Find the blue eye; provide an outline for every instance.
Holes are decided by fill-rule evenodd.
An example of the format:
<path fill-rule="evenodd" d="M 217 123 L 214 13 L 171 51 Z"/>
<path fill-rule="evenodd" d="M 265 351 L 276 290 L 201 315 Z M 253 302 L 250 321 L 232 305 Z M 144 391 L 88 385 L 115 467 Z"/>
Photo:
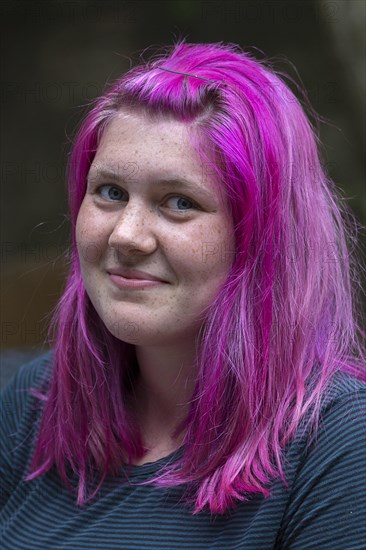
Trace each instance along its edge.
<path fill-rule="evenodd" d="M 174 196 L 176 197 L 170 197 L 167 201 L 173 200 L 177 201 L 178 208 L 174 208 L 179 211 L 185 211 L 196 207 L 195 203 L 192 201 L 184 197 L 178 196 Z"/>
<path fill-rule="evenodd" d="M 112 201 L 118 201 L 122 200 L 123 194 L 122 190 L 115 186 L 111 185 L 103 185 L 99 187 L 97 191 L 100 196 L 104 199 Z"/>

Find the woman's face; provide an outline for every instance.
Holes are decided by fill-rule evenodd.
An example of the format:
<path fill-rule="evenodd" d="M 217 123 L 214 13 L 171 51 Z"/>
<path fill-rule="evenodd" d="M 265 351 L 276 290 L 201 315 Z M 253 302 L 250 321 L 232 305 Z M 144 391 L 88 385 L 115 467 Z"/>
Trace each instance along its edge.
<path fill-rule="evenodd" d="M 206 174 L 197 154 L 188 141 L 189 125 L 169 118 L 152 119 L 142 114 L 120 112 L 106 128 L 89 172 L 87 190 L 77 218 L 76 235 L 82 275 L 86 290 L 96 310 L 110 332 L 120 340 L 139 345 L 165 345 L 193 341 L 202 323 L 204 310 L 217 294 L 228 273 L 234 257 L 234 241 L 233 224 L 222 196 L 212 177 Z M 151 281 L 152 276 L 161 280 Z M 145 272 L 136 274 L 133 270 Z"/>

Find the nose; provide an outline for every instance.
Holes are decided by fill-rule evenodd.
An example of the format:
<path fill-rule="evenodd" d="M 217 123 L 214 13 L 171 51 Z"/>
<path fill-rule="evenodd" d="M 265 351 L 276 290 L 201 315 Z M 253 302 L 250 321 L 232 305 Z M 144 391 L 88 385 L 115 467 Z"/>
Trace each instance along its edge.
<path fill-rule="evenodd" d="M 157 249 L 157 239 L 154 230 L 154 222 L 152 218 L 151 211 L 147 207 L 140 204 L 129 202 L 120 212 L 117 219 L 108 241 L 108 245 L 119 253 L 131 256 L 135 254 L 142 255 L 152 254 Z"/>

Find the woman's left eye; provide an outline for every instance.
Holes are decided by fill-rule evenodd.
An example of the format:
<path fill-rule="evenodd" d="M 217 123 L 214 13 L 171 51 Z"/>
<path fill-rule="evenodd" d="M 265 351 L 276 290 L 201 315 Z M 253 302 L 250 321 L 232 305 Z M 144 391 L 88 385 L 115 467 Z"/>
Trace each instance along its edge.
<path fill-rule="evenodd" d="M 171 202 L 176 204 L 176 207 L 173 207 L 174 210 L 183 211 L 181 212 L 197 208 L 196 204 L 194 202 L 187 198 L 182 196 L 175 196 L 167 199 L 167 203 Z"/>

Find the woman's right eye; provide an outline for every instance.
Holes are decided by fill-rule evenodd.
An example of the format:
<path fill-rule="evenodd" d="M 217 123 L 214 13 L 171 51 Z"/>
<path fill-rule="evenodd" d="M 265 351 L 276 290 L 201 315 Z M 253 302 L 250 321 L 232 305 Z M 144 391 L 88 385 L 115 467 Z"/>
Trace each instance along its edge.
<path fill-rule="evenodd" d="M 96 193 L 104 199 L 110 201 L 121 201 L 123 197 L 123 192 L 120 188 L 113 185 L 112 185 L 104 184 L 106 185 L 102 185 L 97 188 Z"/>

